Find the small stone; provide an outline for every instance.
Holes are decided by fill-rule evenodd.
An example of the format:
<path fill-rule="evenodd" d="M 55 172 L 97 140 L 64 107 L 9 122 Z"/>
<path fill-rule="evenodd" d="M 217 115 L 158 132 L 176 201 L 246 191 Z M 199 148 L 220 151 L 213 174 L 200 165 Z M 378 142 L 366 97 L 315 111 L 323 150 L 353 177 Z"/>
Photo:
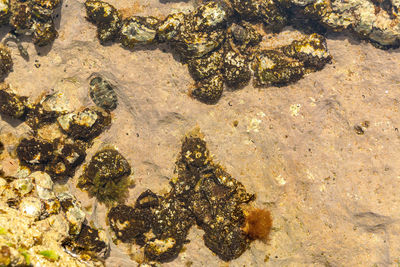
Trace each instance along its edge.
<path fill-rule="evenodd" d="M 41 201 L 37 198 L 33 197 L 27 197 L 22 199 L 19 205 L 19 210 L 25 215 L 31 217 L 38 220 L 43 210 L 43 205 Z"/>

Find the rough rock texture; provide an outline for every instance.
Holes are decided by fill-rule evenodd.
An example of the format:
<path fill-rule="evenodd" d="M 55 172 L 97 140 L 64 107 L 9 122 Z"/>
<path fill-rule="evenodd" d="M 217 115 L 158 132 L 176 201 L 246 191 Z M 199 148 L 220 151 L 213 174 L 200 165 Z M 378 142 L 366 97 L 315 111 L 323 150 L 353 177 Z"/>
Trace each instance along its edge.
<path fill-rule="evenodd" d="M 90 74 L 99 72 L 116 85 L 120 103 L 113 113 L 113 122 L 110 128 L 99 137 L 88 151 L 87 160 L 105 143 L 113 143 L 135 168 L 136 187 L 130 190 L 129 204 L 133 204 L 141 192 L 148 188 L 154 192 L 167 191 L 166 184 L 169 177 L 173 176 L 173 163 L 178 153 L 182 136 L 195 125 L 199 125 L 205 135 L 209 148 L 226 167 L 228 172 L 245 186 L 248 191 L 256 193 L 257 206 L 269 208 L 275 224 L 268 243 L 254 242 L 242 256 L 231 262 L 228 266 L 374 266 L 395 266 L 400 258 L 399 190 L 400 184 L 399 130 L 400 124 L 399 113 L 400 55 L 398 49 L 385 51 L 341 33 L 327 35 L 327 42 L 333 61 L 323 69 L 289 86 L 256 89 L 249 85 L 235 92 L 225 91 L 223 97 L 215 106 L 208 106 L 187 97 L 187 89 L 193 82 L 186 67 L 176 61 L 171 53 L 164 53 L 161 49 L 129 51 L 117 45 L 103 46 L 96 40 L 96 27 L 86 21 L 82 0 L 64 0 L 58 36 L 51 48 L 36 48 L 30 43 L 25 43 L 30 56 L 29 62 L 19 57 L 17 47 L 11 46 L 14 63 L 13 71 L 6 77 L 6 82 L 14 85 L 20 95 L 36 98 L 45 90 L 66 88 L 72 103 L 78 107 L 91 104 L 88 90 Z M 119 9 L 126 8 L 127 15 L 163 15 L 192 8 L 194 3 L 185 2 L 109 0 Z M 181 266 L 192 261 L 192 266 L 202 266 L 222 263 L 203 244 L 203 231 L 192 229 L 188 237 L 191 241 L 177 259 L 164 266 Z M 137 248 L 120 245 L 111 245 L 111 254 L 107 261 L 110 266 L 136 266 L 135 260 L 141 260 Z M 5 151 L 12 150 L 9 133 L 20 136 L 30 128 L 18 121 L 5 118 L 0 122 L 1 138 Z M 275 46 L 288 44 L 300 35 L 288 27 L 281 34 L 264 36 L 262 45 L 267 49 Z M 75 188 L 78 173 L 67 184 L 86 208 L 94 202 Z M 98 206 L 94 218 L 105 228 L 105 206 Z M 15 165 L 3 159 L 0 163 L 6 175 L 15 172 Z M 134 255 L 131 260 L 127 252 Z"/>

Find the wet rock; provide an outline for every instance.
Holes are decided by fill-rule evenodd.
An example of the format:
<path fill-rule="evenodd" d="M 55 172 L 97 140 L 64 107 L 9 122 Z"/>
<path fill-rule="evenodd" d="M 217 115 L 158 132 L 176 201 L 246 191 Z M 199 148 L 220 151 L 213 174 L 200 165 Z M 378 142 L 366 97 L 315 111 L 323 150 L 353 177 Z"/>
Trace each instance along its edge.
<path fill-rule="evenodd" d="M 212 30 L 217 28 L 224 27 L 228 20 L 233 15 L 233 11 L 225 2 L 221 1 L 211 1 L 205 4 L 198 7 L 191 15 L 191 17 L 187 18 L 187 23 L 191 24 L 190 26 L 193 30 L 198 31 L 205 31 Z"/>
<path fill-rule="evenodd" d="M 52 160 L 53 147 L 51 143 L 35 138 L 24 138 L 19 143 L 16 150 L 18 158 L 21 162 L 23 164 L 34 170 L 38 170 L 43 169 L 45 164 L 46 164 Z"/>
<path fill-rule="evenodd" d="M 7 24 L 9 19 L 10 13 L 10 5 L 9 0 L 1 0 L 0 3 L 0 24 Z"/>
<path fill-rule="evenodd" d="M 236 88 L 244 86 L 248 84 L 251 78 L 251 75 L 248 58 L 239 54 L 232 50 L 227 50 L 224 55 L 223 66 L 223 73 L 225 82 L 229 87 Z"/>
<path fill-rule="evenodd" d="M 111 148 L 107 148 L 97 152 L 92 158 L 85 170 L 83 175 L 79 178 L 78 187 L 88 191 L 89 195 L 94 196 L 100 201 L 110 204 L 111 203 L 122 199 L 126 196 L 128 188 L 131 183 L 129 176 L 131 173 L 131 168 L 127 160 L 116 150 Z"/>
<path fill-rule="evenodd" d="M 327 47 L 325 38 L 323 36 L 316 34 L 312 34 L 301 40 L 295 40 L 289 45 L 281 48 L 282 52 L 287 56 L 298 60 L 304 63 L 305 67 L 313 71 L 321 70 L 325 65 L 331 61 L 332 57 L 329 53 Z"/>
<path fill-rule="evenodd" d="M 267 1 L 259 0 L 248 1 L 244 0 L 232 0 L 231 2 L 233 7 L 245 20 L 254 21 L 260 21 L 264 22 L 267 27 L 270 27 L 276 31 L 281 29 L 285 25 L 287 21 L 287 17 L 283 9 L 273 0 L 265 0 Z"/>
<path fill-rule="evenodd" d="M 34 44 L 38 45 L 39 46 L 43 46 L 47 45 L 51 43 L 58 37 L 58 33 L 55 28 L 54 22 L 52 20 L 45 22 L 34 22 L 32 26 L 33 34 L 32 39 Z"/>
<path fill-rule="evenodd" d="M 257 86 L 270 85 L 275 85 L 279 86 L 294 82 L 298 80 L 306 74 L 312 72 L 322 69 L 332 58 L 327 50 L 325 38 L 317 34 L 313 34 L 300 40 L 293 41 L 290 45 L 278 48 L 274 50 L 262 50 L 256 55 L 253 67 L 255 78 L 255 83 Z"/>
<path fill-rule="evenodd" d="M 172 40 L 179 32 L 183 23 L 185 18 L 185 14 L 181 12 L 177 13 L 174 13 L 167 16 L 164 20 L 159 23 L 157 30 L 157 37 L 159 42 L 163 42 Z"/>
<path fill-rule="evenodd" d="M 183 30 L 176 35 L 173 40 L 171 44 L 179 54 L 184 60 L 192 58 L 198 58 L 203 56 L 213 51 L 219 47 L 222 43 L 225 38 L 225 32 L 222 30 L 217 30 L 209 32 L 197 32 L 187 31 Z"/>
<path fill-rule="evenodd" d="M 111 209 L 108 215 L 111 227 L 118 239 L 124 242 L 134 242 L 144 247 L 145 256 L 147 260 L 163 262 L 171 261 L 177 257 L 186 240 L 189 229 L 196 224 L 205 231 L 204 240 L 206 246 L 220 257 L 223 261 L 229 261 L 238 257 L 248 248 L 252 240 L 247 232 L 242 230 L 246 221 L 243 207 L 254 199 L 254 195 L 247 193 L 243 185 L 234 179 L 220 166 L 214 163 L 201 133 L 196 128 L 183 139 L 181 151 L 176 163 L 176 172 L 177 176 L 170 181 L 172 188 L 165 196 L 159 196 L 148 190 L 142 193 L 137 200 L 135 206 L 119 205 Z"/>
<path fill-rule="evenodd" d="M 282 86 L 299 80 L 305 73 L 305 69 L 303 63 L 296 60 L 292 60 L 286 57 L 283 53 L 279 51 L 269 50 L 263 50 L 258 53 L 255 58 L 253 65 L 254 74 L 255 78 L 255 86 L 269 86 L 273 85 L 278 86 Z"/>
<path fill-rule="evenodd" d="M 117 238 L 123 242 L 131 242 L 136 239 L 138 243 L 139 241 L 144 239 L 144 233 L 148 232 L 154 219 L 152 214 L 150 210 L 146 213 L 137 208 L 134 208 L 126 205 L 120 204 L 115 207 L 111 208 L 107 216 L 110 223 L 111 228 L 115 233 Z"/>
<path fill-rule="evenodd" d="M 17 0 L 15 1 L 11 1 L 11 8 L 9 24 L 11 25 L 15 32 L 19 34 L 32 33 L 32 39 L 35 44 L 39 46 L 44 46 L 53 42 L 58 35 L 54 22 L 55 14 L 57 8 L 61 2 L 60 0 L 41 0 L 27 1 Z"/>
<path fill-rule="evenodd" d="M 43 205 L 41 201 L 37 198 L 33 197 L 27 197 L 22 199 L 19 205 L 19 210 L 26 216 L 31 217 L 38 220 L 43 210 Z"/>

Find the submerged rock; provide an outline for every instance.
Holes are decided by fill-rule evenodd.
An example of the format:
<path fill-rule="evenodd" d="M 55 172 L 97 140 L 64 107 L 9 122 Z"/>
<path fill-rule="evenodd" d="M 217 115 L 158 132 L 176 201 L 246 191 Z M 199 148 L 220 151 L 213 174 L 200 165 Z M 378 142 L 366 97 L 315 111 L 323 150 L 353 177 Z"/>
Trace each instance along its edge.
<path fill-rule="evenodd" d="M 247 249 L 252 240 L 246 231 L 241 230 L 245 224 L 244 206 L 254 199 L 254 195 L 247 193 L 243 185 L 234 179 L 220 166 L 213 161 L 202 136 L 197 129 L 190 133 L 184 138 L 181 150 L 176 163 L 176 171 L 177 177 L 170 180 L 172 189 L 163 196 L 159 196 L 148 190 L 142 193 L 138 198 L 134 207 L 123 205 L 119 205 L 111 209 L 107 216 L 116 238 L 123 242 L 133 242 L 144 247 L 144 254 L 147 260 L 163 262 L 171 261 L 177 257 L 186 240 L 189 229 L 196 224 L 205 231 L 204 240 L 206 246 L 220 257 L 223 261 L 229 261 L 238 257 Z"/>

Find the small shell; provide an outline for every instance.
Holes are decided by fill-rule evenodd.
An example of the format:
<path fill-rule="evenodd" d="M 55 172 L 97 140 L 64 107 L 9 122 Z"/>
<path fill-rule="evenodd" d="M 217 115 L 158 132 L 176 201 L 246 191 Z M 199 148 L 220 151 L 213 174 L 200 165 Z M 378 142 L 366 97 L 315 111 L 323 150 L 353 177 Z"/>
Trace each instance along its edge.
<path fill-rule="evenodd" d="M 90 83 L 89 94 L 94 103 L 99 107 L 100 107 L 106 110 L 113 110 L 117 107 L 118 101 L 118 99 L 113 85 L 102 77 L 97 75 L 91 79 Z"/>

